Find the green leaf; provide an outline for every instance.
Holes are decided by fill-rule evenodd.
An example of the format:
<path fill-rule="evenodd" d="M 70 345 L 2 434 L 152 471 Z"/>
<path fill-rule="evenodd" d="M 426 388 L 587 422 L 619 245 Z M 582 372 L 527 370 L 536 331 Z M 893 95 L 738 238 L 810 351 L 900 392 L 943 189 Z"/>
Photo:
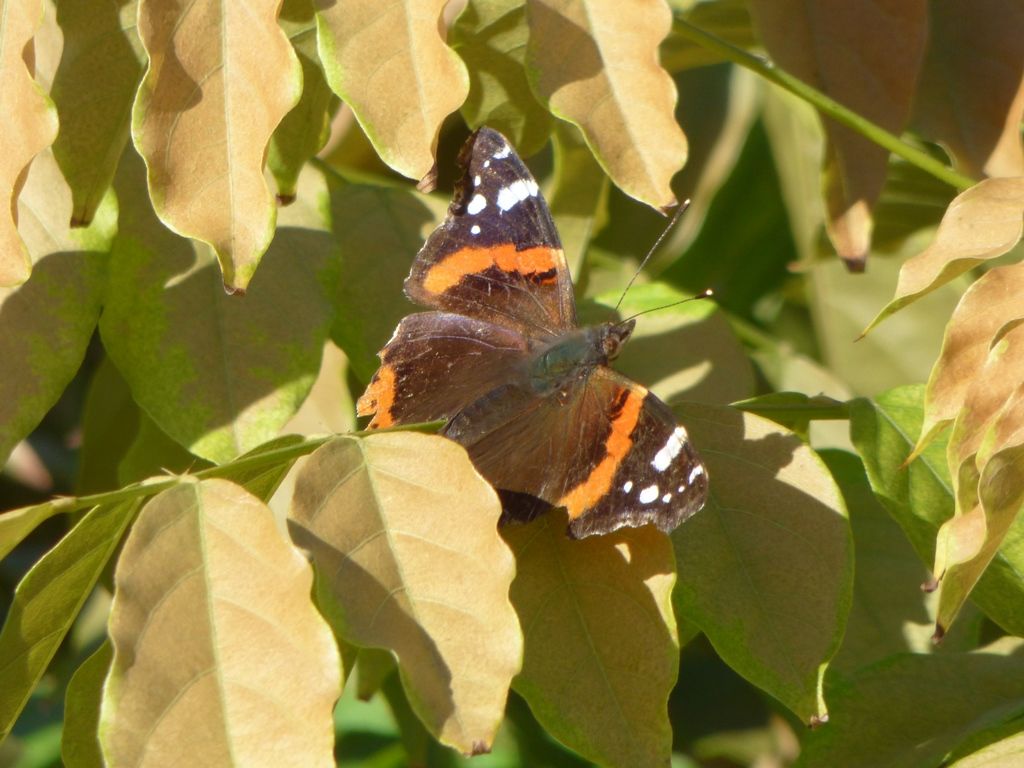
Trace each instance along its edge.
<path fill-rule="evenodd" d="M 104 357 L 92 376 L 82 413 L 82 440 L 75 491 L 82 495 L 113 490 L 119 487 L 118 468 L 137 436 L 142 415 L 131 396 L 128 386 L 109 358 Z"/>
<path fill-rule="evenodd" d="M 215 462 L 226 461 L 275 436 L 300 405 L 315 380 L 332 311 L 327 296 L 335 245 L 323 227 L 317 174 L 307 176 L 310 187 L 302 202 L 281 211 L 276 235 L 245 298 L 224 294 L 218 264 L 208 248 L 169 232 L 156 217 L 147 198 L 142 165 L 135 156 L 123 163 L 116 184 L 124 208 L 111 259 L 109 292 L 100 326 L 105 349 L 129 384 L 135 399 L 165 433 L 195 454 Z"/>
<path fill-rule="evenodd" d="M 55 157 L 72 190 L 74 205 L 71 220 L 77 227 L 89 224 L 109 187 L 129 136 L 132 106 L 142 73 L 145 56 L 136 32 L 137 2 L 122 0 L 101 5 L 85 2 L 63 2 L 56 4 L 57 21 L 63 34 L 64 47 L 50 94 L 56 105 L 61 128 L 53 147 Z"/>
<path fill-rule="evenodd" d="M 286 204 L 294 200 L 300 172 L 305 164 L 325 146 L 330 134 L 330 115 L 338 103 L 326 81 L 317 52 L 316 22 L 311 0 L 286 0 L 281 8 L 279 22 L 288 36 L 302 68 L 303 88 L 299 102 L 282 120 L 274 132 L 268 148 L 267 164 L 277 183 L 279 201 Z"/>
<path fill-rule="evenodd" d="M 8 735 L 29 696 L 42 676 L 131 521 L 137 506 L 134 500 L 113 506 L 98 506 L 90 512 L 49 552 L 36 563 L 17 587 L 11 607 L 0 634 L 0 740 Z"/>
<path fill-rule="evenodd" d="M 1024 678 L 1024 650 L 1019 639 L 1007 638 L 972 653 L 928 655 L 900 655 L 867 668 L 848 681 L 829 689 L 832 714 L 830 724 L 806 735 L 799 765 L 835 768 L 901 768 L 906 765 L 921 768 L 940 765 L 948 752 L 969 735 L 1024 713 L 1024 690 L 1019 682 Z"/>
<path fill-rule="evenodd" d="M 402 683 L 417 715 L 438 740 L 467 754 L 479 754 L 490 746 L 501 720 L 509 685 L 522 660 L 522 636 L 507 593 L 515 570 L 511 554 L 495 530 L 501 508 L 495 493 L 473 468 L 463 447 L 441 437 L 410 432 L 395 432 L 334 439 L 313 453 L 302 467 L 296 482 L 290 525 L 296 544 L 311 552 L 321 578 L 317 583 L 321 605 L 338 634 L 354 645 L 389 649 L 397 656 Z"/>
<path fill-rule="evenodd" d="M 855 561 L 853 601 L 842 645 L 832 662 L 831 669 L 846 674 L 895 654 L 908 652 L 921 653 L 967 651 L 976 647 L 981 615 L 975 611 L 971 619 L 957 623 L 957 629 L 937 647 L 931 640 L 937 595 L 922 592 L 920 586 L 928 577 L 928 572 L 899 528 L 873 494 L 861 461 L 848 451 L 828 450 L 819 452 L 842 491 L 849 512 L 855 550 Z"/>
<path fill-rule="evenodd" d="M 14 548 L 40 524 L 47 519 L 62 512 L 63 508 L 59 501 L 53 501 L 0 513 L 0 560 L 7 556 Z"/>
<path fill-rule="evenodd" d="M 565 514 L 547 515 L 528 526 L 506 526 L 502 532 L 516 554 L 517 572 L 511 595 L 523 627 L 525 643 L 523 670 L 513 683 L 545 729 L 570 748 L 602 765 L 654 766 L 665 764 L 671 751 L 671 732 L 666 703 L 678 673 L 678 642 L 671 604 L 674 566 L 670 542 L 664 534 L 649 526 L 578 540 L 567 539 Z"/>
<path fill-rule="evenodd" d="M 469 94 L 460 111 L 471 129 L 486 125 L 503 133 L 524 157 L 534 154 L 544 146 L 551 132 L 553 120 L 550 114 L 537 100 L 530 88 L 524 67 L 526 46 L 529 37 L 523 0 L 470 0 L 451 29 L 451 45 L 467 65 L 470 81 Z"/>
<path fill-rule="evenodd" d="M 556 224 L 570 271 L 574 278 L 579 278 L 584 257 L 594 231 L 602 225 L 608 198 L 609 180 L 576 128 L 562 124 L 554 133 L 554 176 L 549 198 L 549 206 Z"/>
<path fill-rule="evenodd" d="M 693 301 L 670 307 L 666 306 L 688 297 L 662 282 L 631 287 L 619 310 L 624 317 L 650 309 L 663 308 L 640 317 L 632 337 L 615 363 L 615 367 L 641 383 L 670 404 L 677 400 L 718 403 L 729 402 L 749 397 L 754 391 L 753 371 L 750 362 L 723 313 L 711 301 Z M 580 309 L 586 322 L 609 318 L 606 312 L 584 307 Z M 597 300 L 606 307 L 613 307 L 621 291 L 603 295 Z"/>
<path fill-rule="evenodd" d="M 890 291 L 900 267 L 901 257 L 909 256 L 920 243 L 933 235 L 933 230 L 923 230 L 909 240 L 894 257 L 874 258 L 869 269 L 864 274 L 850 275 L 845 266 L 837 260 L 821 261 L 812 266 L 808 285 L 813 317 L 824 363 L 858 394 L 870 395 L 910 382 L 926 380 L 940 350 L 944 327 L 966 286 L 964 279 L 946 285 L 859 340 L 858 336 L 877 310 L 880 297 Z"/>
<path fill-rule="evenodd" d="M 401 288 L 415 256 L 426 236 L 442 219 L 447 204 L 441 200 L 412 192 L 405 188 L 343 183 L 331 186 L 331 212 L 332 230 L 340 244 L 342 266 L 335 299 L 337 312 L 331 334 L 333 339 L 346 353 L 356 377 L 367 383 L 378 366 L 377 353 L 389 339 L 399 320 L 414 309 L 405 298 Z"/>
<path fill-rule="evenodd" d="M 710 480 L 710 495 L 706 507 L 672 534 L 680 574 L 674 598 L 677 612 L 700 627 L 725 662 L 745 678 L 781 701 L 807 724 L 823 720 L 828 715 L 821 687 L 827 664 L 840 645 L 850 607 L 853 582 L 853 547 L 843 498 L 820 458 L 794 434 L 764 419 L 729 408 L 685 405 L 674 408 L 706 463 Z"/>
<path fill-rule="evenodd" d="M 908 467 L 901 466 L 913 449 L 922 426 L 924 386 L 915 385 L 891 390 L 873 399 L 858 399 L 849 403 L 851 418 L 851 438 L 862 459 L 875 494 L 900 526 L 923 562 L 930 567 L 934 561 L 936 536 L 941 525 L 953 515 L 954 501 L 952 486 L 946 466 L 946 435 L 939 435 Z M 1012 634 L 1024 635 L 1024 584 L 1018 574 L 1024 573 L 1024 522 L 1018 518 L 1006 537 L 1000 551 L 980 579 L 972 594 L 972 599 L 990 618 Z"/>
<path fill-rule="evenodd" d="M 210 462 L 199 459 L 171 438 L 149 417 L 144 413 L 140 413 L 137 433 L 117 469 L 118 485 L 123 486 L 160 474 L 179 474 L 191 471 L 195 471 L 211 466 Z"/>
<path fill-rule="evenodd" d="M 61 756 L 66 768 L 103 768 L 104 764 L 98 736 L 101 701 L 104 681 L 110 668 L 113 652 L 110 642 L 105 640 L 99 648 L 87 658 L 71 677 L 65 695 L 65 713 L 61 749 Z"/>

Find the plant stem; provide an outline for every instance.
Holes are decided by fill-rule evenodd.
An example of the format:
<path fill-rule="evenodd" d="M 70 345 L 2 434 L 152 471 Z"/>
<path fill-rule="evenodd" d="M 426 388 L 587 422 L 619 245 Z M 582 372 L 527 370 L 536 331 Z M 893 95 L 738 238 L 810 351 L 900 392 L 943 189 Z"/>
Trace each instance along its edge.
<path fill-rule="evenodd" d="M 973 186 L 977 181 L 950 168 L 927 153 L 904 142 L 900 138 L 839 103 L 815 88 L 779 68 L 771 61 L 747 52 L 677 16 L 675 20 L 675 28 L 694 42 L 719 54 L 725 58 L 756 73 L 813 105 L 822 113 L 855 131 L 947 184 L 962 190 Z"/>
<path fill-rule="evenodd" d="M 315 437 L 308 437 L 298 442 L 240 458 L 224 464 L 211 467 L 195 472 L 190 475 L 196 479 L 227 478 L 237 477 L 239 473 L 282 465 L 293 461 L 315 450 L 338 435 L 327 435 Z M 149 480 L 132 484 L 114 491 L 75 497 L 66 497 L 56 500 L 61 512 L 73 512 L 91 508 L 103 504 L 113 504 L 134 499 L 153 496 L 178 484 L 182 480 L 177 475 L 158 481 Z M 355 437 L 392 431 L 413 431 L 435 433 L 444 422 L 426 422 L 426 423 L 357 431 L 349 434 Z"/>

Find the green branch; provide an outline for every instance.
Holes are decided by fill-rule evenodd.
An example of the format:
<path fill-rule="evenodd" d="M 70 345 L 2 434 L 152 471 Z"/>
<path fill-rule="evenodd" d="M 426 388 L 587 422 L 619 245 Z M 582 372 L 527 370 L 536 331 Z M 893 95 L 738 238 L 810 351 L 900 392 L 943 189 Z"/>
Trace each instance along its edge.
<path fill-rule="evenodd" d="M 822 113 L 846 126 L 940 180 L 960 190 L 966 189 L 976 184 L 976 180 L 955 171 L 925 152 L 904 142 L 898 137 L 853 111 L 799 79 L 779 68 L 772 62 L 752 54 L 676 16 L 675 29 L 699 45 L 715 52 L 731 62 L 749 69 L 814 106 Z"/>
<path fill-rule="evenodd" d="M 226 463 L 190 473 L 189 476 L 199 479 L 223 478 L 231 480 L 243 473 L 284 465 L 310 453 L 338 435 L 331 435 L 303 438 L 297 442 L 254 454 L 247 455 Z M 89 509 L 102 504 L 112 504 L 153 496 L 178 484 L 182 480 L 178 475 L 159 480 L 150 479 L 129 485 L 114 491 L 75 497 L 63 497 L 54 502 L 60 513 L 66 513 Z M 393 431 L 414 431 L 434 433 L 445 423 L 440 421 L 356 431 L 348 434 L 354 436 L 362 436 Z"/>

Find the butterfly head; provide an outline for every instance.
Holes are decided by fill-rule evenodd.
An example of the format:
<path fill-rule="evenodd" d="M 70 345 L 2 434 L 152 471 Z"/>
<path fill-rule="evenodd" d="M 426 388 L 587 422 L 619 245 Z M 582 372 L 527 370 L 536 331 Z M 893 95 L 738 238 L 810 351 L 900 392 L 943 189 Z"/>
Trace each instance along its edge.
<path fill-rule="evenodd" d="M 624 344 L 631 336 L 635 326 L 635 319 L 629 319 L 621 322 L 609 323 L 601 327 L 601 348 L 607 361 L 612 361 L 618 357 Z"/>

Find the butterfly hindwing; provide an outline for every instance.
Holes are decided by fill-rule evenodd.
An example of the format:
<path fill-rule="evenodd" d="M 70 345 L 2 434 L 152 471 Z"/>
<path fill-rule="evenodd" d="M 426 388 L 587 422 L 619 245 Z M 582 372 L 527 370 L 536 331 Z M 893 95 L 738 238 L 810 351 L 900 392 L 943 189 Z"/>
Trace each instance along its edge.
<path fill-rule="evenodd" d="M 401 321 L 392 338 L 380 353 L 381 365 L 356 405 L 359 416 L 373 415 L 369 428 L 385 427 L 393 424 L 433 421 L 451 417 L 465 406 L 502 384 L 509 373 L 527 353 L 527 339 L 513 329 L 457 314 L 442 312 L 426 312 L 409 315 Z"/>
<path fill-rule="evenodd" d="M 581 537 L 651 523 L 668 532 L 702 507 L 707 491 L 707 475 L 683 428 L 678 426 L 669 408 L 646 389 L 606 367 L 599 366 L 569 388 L 540 397 L 522 385 L 507 384 L 467 408 L 449 422 L 444 433 L 465 446 L 478 470 L 502 491 L 512 492 L 505 495 L 506 518 L 526 520 L 540 509 L 533 499 L 568 510 L 571 534 Z"/>
<path fill-rule="evenodd" d="M 502 135 L 484 127 L 472 136 L 459 157 L 463 172 L 445 221 L 431 234 L 417 256 L 404 288 L 408 297 L 419 304 L 514 327 L 532 335 L 549 336 L 576 326 L 571 280 L 557 231 L 535 179 Z"/>

